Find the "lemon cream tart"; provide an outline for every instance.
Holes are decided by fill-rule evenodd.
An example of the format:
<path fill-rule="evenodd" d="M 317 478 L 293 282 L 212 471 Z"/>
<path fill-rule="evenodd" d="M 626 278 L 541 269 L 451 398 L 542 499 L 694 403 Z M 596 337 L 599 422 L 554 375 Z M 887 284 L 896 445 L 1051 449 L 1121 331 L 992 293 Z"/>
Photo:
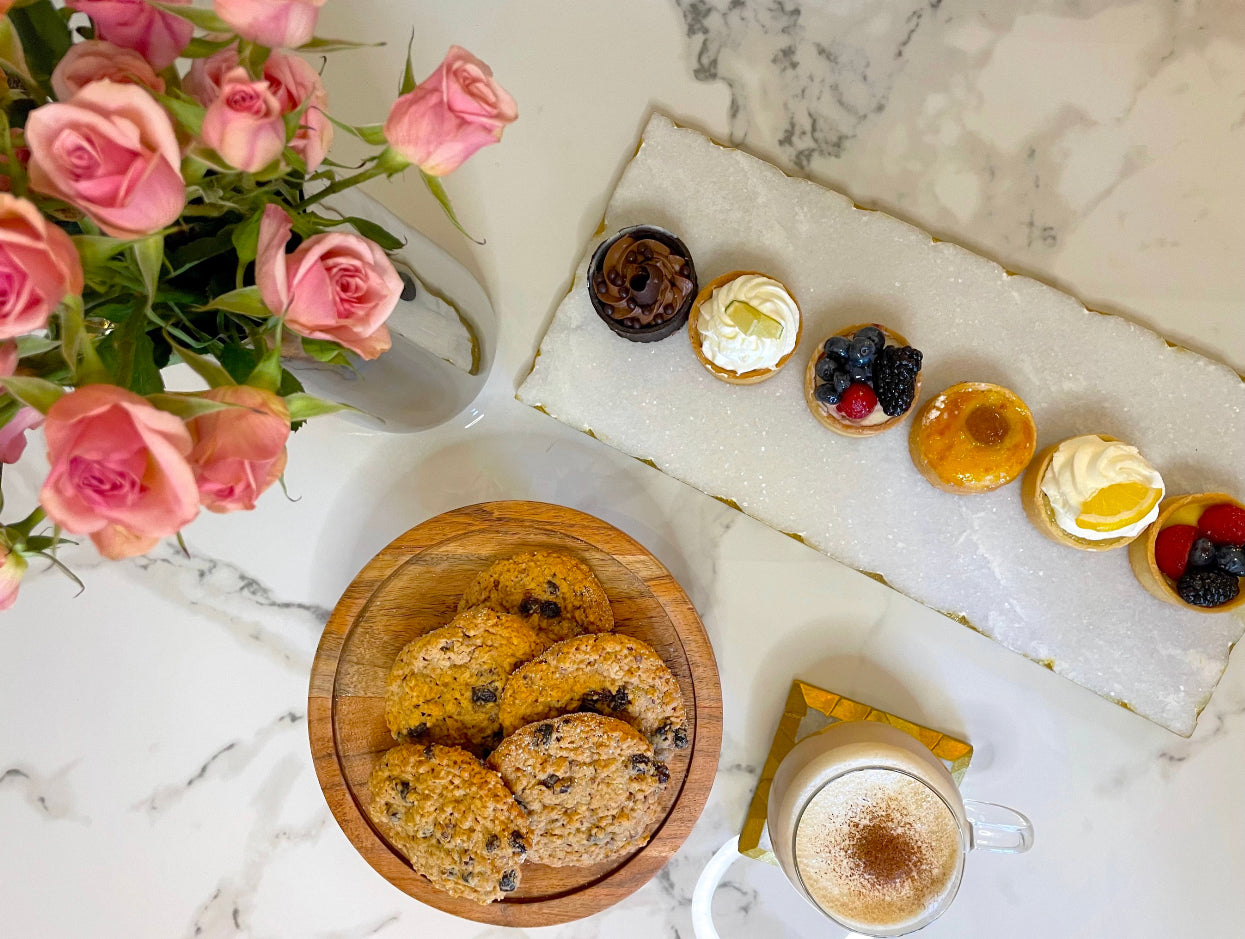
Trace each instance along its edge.
<path fill-rule="evenodd" d="M 762 380 L 776 373 L 791 356 L 799 339 L 802 318 L 796 301 L 782 284 L 770 277 L 755 272 L 736 272 L 716 279 L 702 291 L 694 306 L 689 327 L 693 348 L 703 365 L 717 377 L 736 383 L 747 383 Z"/>

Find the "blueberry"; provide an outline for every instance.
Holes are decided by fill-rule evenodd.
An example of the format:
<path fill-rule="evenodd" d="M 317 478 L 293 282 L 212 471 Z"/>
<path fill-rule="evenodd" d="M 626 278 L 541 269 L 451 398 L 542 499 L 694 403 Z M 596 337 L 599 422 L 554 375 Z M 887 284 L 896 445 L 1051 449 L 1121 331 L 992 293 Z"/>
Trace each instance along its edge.
<path fill-rule="evenodd" d="M 827 382 L 831 381 L 836 371 L 843 366 L 831 356 L 827 355 L 820 358 L 817 363 L 815 369 L 816 376 L 820 381 Z"/>
<path fill-rule="evenodd" d="M 1214 561 L 1218 569 L 1226 573 L 1240 577 L 1245 577 L 1245 548 L 1229 545 L 1224 545 L 1216 548 Z"/>
<path fill-rule="evenodd" d="M 824 383 L 816 386 L 814 393 L 815 399 L 820 403 L 828 406 L 832 406 L 838 403 L 843 393 L 837 390 L 834 384 L 828 383 Z"/>
<path fill-rule="evenodd" d="M 835 372 L 831 380 L 837 393 L 841 395 L 852 384 L 853 380 L 848 371 L 841 369 Z"/>
<path fill-rule="evenodd" d="M 847 373 L 850 379 L 850 383 L 862 383 L 872 386 L 872 370 L 866 366 L 860 365 L 853 365 L 848 368 Z"/>
<path fill-rule="evenodd" d="M 1188 566 L 1196 568 L 1206 567 L 1212 564 L 1215 558 L 1215 546 L 1209 539 L 1203 537 L 1196 540 L 1191 547 L 1188 556 Z"/>
<path fill-rule="evenodd" d="M 879 347 L 869 338 L 855 338 L 850 345 L 848 355 L 848 363 L 852 365 L 871 365 Z"/>
<path fill-rule="evenodd" d="M 872 325 L 864 327 L 856 332 L 853 338 L 858 340 L 863 339 L 867 339 L 873 343 L 875 351 L 880 351 L 885 345 L 885 336 L 881 329 Z"/>
<path fill-rule="evenodd" d="M 841 336 L 832 336 L 824 343 L 824 351 L 827 356 L 841 361 L 845 361 L 847 357 L 850 345 L 850 341 L 846 338 Z"/>

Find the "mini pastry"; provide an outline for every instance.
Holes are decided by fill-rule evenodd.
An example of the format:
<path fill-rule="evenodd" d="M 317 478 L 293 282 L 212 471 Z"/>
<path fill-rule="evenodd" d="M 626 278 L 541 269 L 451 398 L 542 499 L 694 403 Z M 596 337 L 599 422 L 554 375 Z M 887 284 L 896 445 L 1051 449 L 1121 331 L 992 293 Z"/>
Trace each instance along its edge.
<path fill-rule="evenodd" d="M 798 343 L 802 329 L 802 318 L 796 301 L 781 283 L 763 274 L 737 271 L 716 278 L 701 291 L 692 306 L 688 322 L 688 331 L 693 350 L 702 365 L 718 379 L 733 384 L 751 384 L 763 381 L 775 375 L 791 357 Z"/>
<path fill-rule="evenodd" d="M 697 277 L 690 253 L 681 240 L 671 233 L 655 226 L 635 226 L 621 231 L 598 247 L 589 266 L 588 277 L 589 296 L 596 312 L 616 334 L 631 341 L 648 342 L 664 339 L 683 327 L 698 291 Z"/>
<path fill-rule="evenodd" d="M 900 423 L 911 410 L 919 393 L 922 353 L 909 345 L 904 337 L 878 324 L 861 324 L 849 327 L 828 338 L 811 356 L 805 375 L 805 398 L 811 412 L 824 426 L 841 435 L 862 437 L 878 434 Z"/>
<path fill-rule="evenodd" d="M 910 434 L 909 449 L 914 465 L 934 487 L 953 493 L 964 494 L 987 492 L 1012 482 L 1023 472 L 1033 458 L 1036 441 L 1036 427 L 1028 407 L 1014 392 L 1001 386 L 987 383 L 960 383 L 949 388 L 929 401 L 917 415 Z"/>
<path fill-rule="evenodd" d="M 1101 551 L 1125 546 L 1138 537 L 1157 517 L 1165 488 L 1161 476 L 1140 454 L 1136 448 L 1104 435 L 1089 435 L 1070 438 L 1041 452 L 1031 463 L 1022 484 L 1022 499 L 1027 515 L 1037 529 L 1055 542 L 1079 549 Z"/>
<path fill-rule="evenodd" d="M 1130 564 L 1138 580 L 1151 594 L 1164 601 L 1187 609 L 1209 613 L 1230 611 L 1245 605 L 1242 579 L 1245 575 L 1245 506 L 1221 492 L 1169 497 L 1161 503 L 1156 519 L 1143 536 L 1129 545 Z"/>

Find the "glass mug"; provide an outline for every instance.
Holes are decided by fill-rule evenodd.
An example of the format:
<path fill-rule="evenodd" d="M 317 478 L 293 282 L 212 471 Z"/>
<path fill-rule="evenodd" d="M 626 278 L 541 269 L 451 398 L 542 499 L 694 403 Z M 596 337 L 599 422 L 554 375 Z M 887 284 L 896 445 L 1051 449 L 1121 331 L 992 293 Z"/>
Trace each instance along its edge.
<path fill-rule="evenodd" d="M 800 742 L 784 758 L 773 780 L 768 801 L 768 828 L 776 862 L 797 891 L 819 911 L 853 935 L 889 938 L 915 932 L 935 920 L 950 904 L 959 889 L 967 853 L 975 849 L 1007 854 L 1027 851 L 1033 844 L 1033 827 L 1025 816 L 1004 806 L 963 800 L 947 767 L 915 738 L 889 725 L 867 721 L 837 723 Z M 713 891 L 737 855 L 737 838 L 722 847 L 702 874 L 693 895 L 692 916 L 697 939 L 718 939 L 709 910 Z"/>

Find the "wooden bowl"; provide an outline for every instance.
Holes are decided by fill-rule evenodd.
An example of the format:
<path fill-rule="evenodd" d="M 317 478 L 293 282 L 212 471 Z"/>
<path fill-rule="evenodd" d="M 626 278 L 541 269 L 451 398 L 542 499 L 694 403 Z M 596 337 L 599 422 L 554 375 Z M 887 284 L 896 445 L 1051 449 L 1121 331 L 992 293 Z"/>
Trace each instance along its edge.
<path fill-rule="evenodd" d="M 723 368 L 710 360 L 703 352 L 703 342 L 698 325 L 700 309 L 716 289 L 741 276 L 754 275 L 776 280 L 770 275 L 752 271 L 733 271 L 716 278 L 703 287 L 693 303 L 688 319 L 688 334 L 694 353 L 704 368 L 717 378 L 731 384 L 746 385 L 759 383 L 776 375 L 791 358 L 798 347 L 803 331 L 803 315 L 793 295 L 788 292 L 796 306 L 798 317 L 796 342 L 791 351 L 778 360 L 774 367 L 767 369 L 758 369 L 737 373 Z"/>
<path fill-rule="evenodd" d="M 1212 614 L 1232 611 L 1245 606 L 1245 588 L 1241 591 L 1235 599 L 1218 607 L 1201 607 L 1186 603 L 1178 594 L 1171 580 L 1162 573 L 1155 560 L 1155 543 L 1160 532 L 1176 512 L 1191 505 L 1207 506 L 1219 503 L 1228 503 L 1245 508 L 1239 501 L 1223 493 L 1202 493 L 1171 496 L 1162 501 L 1158 517 L 1146 530 L 1143 535 L 1129 544 L 1129 561 L 1135 576 L 1145 589 L 1160 600 L 1191 611 Z"/>
<path fill-rule="evenodd" d="M 821 424 L 837 434 L 850 437 L 867 437 L 881 433 L 901 423 L 912 412 L 921 390 L 921 375 L 918 371 L 913 400 L 907 410 L 880 423 L 869 426 L 860 426 L 838 418 L 834 410 L 816 400 L 814 392 L 817 385 L 816 366 L 824 356 L 824 346 L 826 341 L 834 336 L 850 337 L 865 326 L 872 325 L 881 330 L 888 342 L 898 346 L 910 346 L 909 342 L 904 336 L 880 324 L 861 323 L 853 325 L 828 336 L 815 348 L 806 368 L 804 384 L 805 399 L 811 413 Z"/>
<path fill-rule="evenodd" d="M 392 542 L 367 564 L 345 591 L 326 625 L 311 669 L 308 722 L 313 761 L 324 795 L 339 825 L 366 861 L 390 883 L 426 904 L 464 918 L 493 925 L 527 927 L 564 923 L 598 912 L 626 897 L 653 877 L 686 839 L 706 802 L 715 774 L 721 742 L 721 693 L 714 653 L 692 603 L 662 564 L 630 537 L 599 519 L 568 508 L 538 502 L 490 502 L 453 510 L 422 523 Z M 530 863 L 523 865 L 519 890 L 488 906 L 444 894 L 411 867 L 370 822 L 363 808 L 369 801 L 368 777 L 377 759 L 395 743 L 384 720 L 385 679 L 398 652 L 408 641 L 451 620 L 463 590 L 478 572 L 499 558 L 530 550 L 557 550 L 576 556 L 589 565 L 610 597 L 618 632 L 637 637 L 653 647 L 676 676 L 685 699 L 690 746 L 671 755 L 663 815 L 647 844 L 628 855 L 591 867 L 554 868 Z"/>
<path fill-rule="evenodd" d="M 1060 544 L 1082 550 L 1105 551 L 1125 546 L 1139 538 L 1145 532 L 1129 537 L 1116 537 L 1097 541 L 1080 537 L 1066 531 L 1057 524 L 1049 498 L 1041 489 L 1042 482 L 1056 450 L 1062 445 L 1063 441 L 1039 452 L 1030 464 L 1022 480 L 1021 499 L 1027 516 L 1036 529 L 1048 538 Z M 1110 442 L 1116 442 L 1117 438 L 1102 434 L 1097 434 L 1101 439 Z"/>

